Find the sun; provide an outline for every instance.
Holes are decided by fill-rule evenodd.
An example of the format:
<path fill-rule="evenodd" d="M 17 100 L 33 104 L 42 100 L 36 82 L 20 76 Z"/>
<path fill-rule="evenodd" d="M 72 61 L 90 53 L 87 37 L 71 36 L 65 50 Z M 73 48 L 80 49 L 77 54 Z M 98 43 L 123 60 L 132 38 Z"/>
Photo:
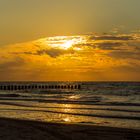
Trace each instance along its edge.
<path fill-rule="evenodd" d="M 45 44 L 50 47 L 53 48 L 59 49 L 66 50 L 72 49 L 77 51 L 81 50 L 81 48 L 76 46 L 79 44 L 84 43 L 86 42 L 86 38 L 85 38 L 81 36 L 57 36 L 55 37 L 50 37 L 45 40 Z"/>
<path fill-rule="evenodd" d="M 71 48 L 74 44 L 74 41 L 72 40 L 67 40 L 67 41 L 60 45 L 63 49 L 67 49 Z"/>

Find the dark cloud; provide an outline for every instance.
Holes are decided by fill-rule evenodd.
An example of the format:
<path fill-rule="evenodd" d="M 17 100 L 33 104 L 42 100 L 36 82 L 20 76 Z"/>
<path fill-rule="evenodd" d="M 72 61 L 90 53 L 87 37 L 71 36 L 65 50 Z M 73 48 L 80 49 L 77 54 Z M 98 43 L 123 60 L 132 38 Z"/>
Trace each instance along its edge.
<path fill-rule="evenodd" d="M 119 50 L 122 48 L 120 47 L 124 45 L 124 43 L 122 42 L 113 42 L 115 41 L 109 42 L 106 41 L 102 42 L 95 42 L 97 43 L 91 42 L 80 44 L 75 45 L 75 47 L 80 47 L 81 48 L 85 46 L 89 47 L 90 49 L 90 47 L 93 48 L 99 48 L 105 50 Z"/>
<path fill-rule="evenodd" d="M 29 51 L 25 52 L 13 52 L 9 54 L 19 55 L 22 54 L 31 55 L 35 55 L 37 54 Z"/>
<path fill-rule="evenodd" d="M 100 43 L 96 43 L 95 45 L 99 48 L 105 50 L 120 50 L 121 48 L 122 45 L 123 47 L 123 43 L 121 42 L 102 42 Z"/>
<path fill-rule="evenodd" d="M 74 50 L 70 49 L 72 50 L 68 50 L 58 49 L 53 48 L 51 49 L 46 49 L 40 50 L 35 53 L 37 55 L 46 55 L 46 54 L 50 56 L 51 57 L 55 58 L 61 55 L 68 54 L 73 54 L 74 52 Z"/>
<path fill-rule="evenodd" d="M 102 35 L 98 36 L 92 36 L 88 38 L 91 40 L 123 40 L 121 41 L 125 40 L 124 41 L 130 40 L 134 40 L 134 37 L 130 35 Z"/>
<path fill-rule="evenodd" d="M 68 54 L 73 54 L 74 52 L 74 50 L 70 49 L 72 50 L 68 50 L 56 49 L 50 48 L 52 49 L 42 49 L 35 51 L 37 52 L 32 52 L 26 51 L 28 52 L 23 52 L 15 53 L 17 52 L 11 54 L 19 54 L 34 55 L 40 56 L 45 55 L 49 55 L 51 57 L 55 58 L 61 55 Z"/>
<path fill-rule="evenodd" d="M 39 56 L 43 55 L 47 55 L 46 54 L 50 56 L 51 57 L 55 58 L 61 55 L 64 55 L 66 52 L 64 50 L 56 49 L 42 49 L 44 50 L 40 50 L 36 52 L 36 55 L 41 55 Z"/>

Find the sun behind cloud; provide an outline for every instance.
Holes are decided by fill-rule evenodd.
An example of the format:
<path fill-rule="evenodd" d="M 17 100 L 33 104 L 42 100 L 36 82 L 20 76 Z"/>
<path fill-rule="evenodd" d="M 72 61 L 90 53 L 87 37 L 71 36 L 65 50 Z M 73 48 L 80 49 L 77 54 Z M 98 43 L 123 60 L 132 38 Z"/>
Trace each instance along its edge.
<path fill-rule="evenodd" d="M 72 47 L 74 43 L 74 41 L 73 40 L 69 40 L 67 41 L 63 44 L 61 45 L 63 49 L 68 49 Z"/>
<path fill-rule="evenodd" d="M 21 80 L 58 81 L 89 81 L 98 80 L 102 81 L 109 80 L 111 81 L 116 80 L 118 81 L 123 80 L 139 80 L 140 64 L 139 55 L 140 57 L 140 51 L 139 47 L 140 43 L 140 34 L 117 34 L 113 35 L 109 34 L 101 34 L 97 35 L 91 34 L 92 35 L 70 36 L 63 36 L 49 37 L 29 42 L 22 43 L 6 46 L 0 47 L 0 80 Z"/>
<path fill-rule="evenodd" d="M 74 50 L 80 50 L 80 48 L 78 49 L 79 48 L 75 47 L 75 45 L 80 44 L 86 42 L 86 38 L 82 36 L 58 36 L 56 37 L 51 37 L 47 38 L 47 41 L 45 40 L 47 46 L 49 46 L 53 48 L 55 48 L 67 50 L 71 48 L 76 49 Z"/>

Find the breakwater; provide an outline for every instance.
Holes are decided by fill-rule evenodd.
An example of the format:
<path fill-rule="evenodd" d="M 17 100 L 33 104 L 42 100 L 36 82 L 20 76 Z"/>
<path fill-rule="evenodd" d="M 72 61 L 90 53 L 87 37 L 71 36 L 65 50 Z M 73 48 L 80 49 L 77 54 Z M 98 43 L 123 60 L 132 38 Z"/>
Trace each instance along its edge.
<path fill-rule="evenodd" d="M 61 83 L 53 83 L 49 82 L 51 83 L 45 82 L 0 82 L 0 90 L 9 91 L 24 91 L 28 90 L 26 91 L 31 90 L 57 90 L 55 89 L 59 90 L 58 89 L 62 90 L 69 89 L 74 90 L 78 89 L 77 90 L 81 89 L 81 85 L 80 84 L 64 83 L 65 84 Z"/>

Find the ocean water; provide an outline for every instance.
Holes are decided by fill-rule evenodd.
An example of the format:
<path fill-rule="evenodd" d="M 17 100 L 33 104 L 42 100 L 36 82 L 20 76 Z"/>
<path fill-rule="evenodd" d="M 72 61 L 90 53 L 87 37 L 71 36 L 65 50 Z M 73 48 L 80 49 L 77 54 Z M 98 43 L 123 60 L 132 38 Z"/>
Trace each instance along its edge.
<path fill-rule="evenodd" d="M 72 89 L 66 90 L 58 90 L 42 91 L 22 92 L 15 92 L 11 91 L 11 92 L 0 91 L 0 117 L 8 117 L 13 118 L 33 120 L 49 122 L 70 123 L 79 123 L 91 125 L 95 125 L 116 127 L 136 129 L 140 129 L 140 82 L 73 82 L 73 84 L 81 84 L 81 89 L 77 90 Z M 60 81 L 58 84 L 62 84 Z"/>

